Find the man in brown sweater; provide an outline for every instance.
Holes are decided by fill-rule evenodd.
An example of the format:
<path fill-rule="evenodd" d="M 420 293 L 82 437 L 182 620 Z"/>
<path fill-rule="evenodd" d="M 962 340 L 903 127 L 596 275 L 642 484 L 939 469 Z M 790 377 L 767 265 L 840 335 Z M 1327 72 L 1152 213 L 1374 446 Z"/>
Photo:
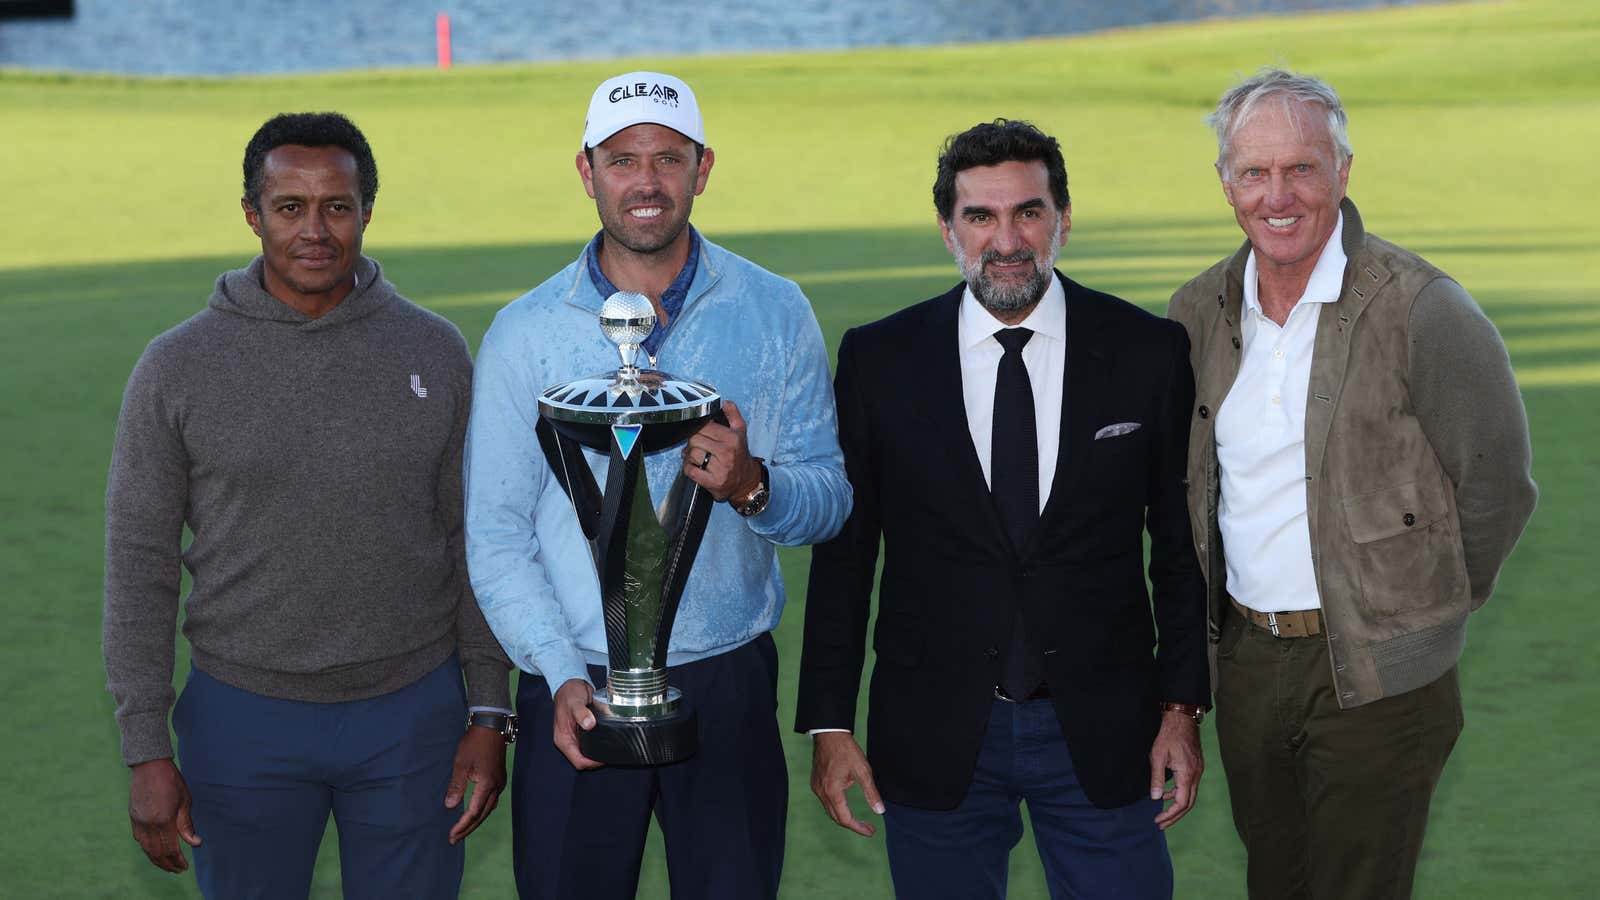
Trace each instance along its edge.
<path fill-rule="evenodd" d="M 1247 243 L 1175 293 L 1168 313 L 1188 330 L 1197 385 L 1189 445 L 1188 488 L 1193 537 L 1207 579 L 1219 742 L 1237 829 L 1248 851 L 1248 887 L 1252 898 L 1383 898 L 1409 896 L 1432 792 L 1463 723 L 1457 669 L 1468 613 L 1486 601 L 1536 502 L 1526 417 L 1504 346 L 1493 326 L 1459 284 L 1418 256 L 1367 233 L 1346 191 L 1352 157 L 1341 100 L 1327 83 L 1268 68 L 1224 94 L 1211 118 L 1220 142 L 1216 169 Z"/>
<path fill-rule="evenodd" d="M 243 212 L 262 250 L 247 268 L 222 274 L 205 309 L 152 341 L 129 378 L 118 426 L 106 499 L 105 663 L 131 777 L 129 809 L 134 835 L 154 865 L 175 873 L 187 867 L 180 840 L 194 847 L 199 888 L 206 897 L 305 897 L 330 812 L 338 825 L 344 897 L 454 897 L 461 880 L 464 838 L 488 815 L 505 780 L 504 747 L 511 729 L 506 659 L 487 627 L 466 577 L 462 525 L 462 448 L 469 407 L 472 360 L 456 327 L 401 297 L 360 247 L 377 188 L 376 166 L 365 138 L 347 118 L 325 113 L 276 116 L 260 128 L 245 152 Z M 192 663 L 175 707 L 172 685 L 181 566 L 193 575 L 183 625 Z M 168 730 L 169 711 L 177 734 L 176 761 Z"/>

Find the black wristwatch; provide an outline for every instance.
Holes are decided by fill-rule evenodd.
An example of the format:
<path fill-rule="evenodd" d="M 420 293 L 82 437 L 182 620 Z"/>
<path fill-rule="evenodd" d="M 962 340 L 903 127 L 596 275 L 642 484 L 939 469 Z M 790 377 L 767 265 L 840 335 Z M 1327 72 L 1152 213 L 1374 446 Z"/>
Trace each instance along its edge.
<path fill-rule="evenodd" d="M 756 488 L 744 496 L 736 498 L 729 498 L 730 505 L 742 516 L 747 518 L 761 513 L 767 506 L 770 496 L 770 473 L 763 459 L 759 457 L 754 457 L 760 466 L 761 478 Z"/>
<path fill-rule="evenodd" d="M 512 744 L 516 742 L 518 732 L 516 715 L 485 711 L 478 711 L 470 714 L 467 723 L 467 727 L 477 726 L 490 729 L 501 735 L 507 744 Z"/>

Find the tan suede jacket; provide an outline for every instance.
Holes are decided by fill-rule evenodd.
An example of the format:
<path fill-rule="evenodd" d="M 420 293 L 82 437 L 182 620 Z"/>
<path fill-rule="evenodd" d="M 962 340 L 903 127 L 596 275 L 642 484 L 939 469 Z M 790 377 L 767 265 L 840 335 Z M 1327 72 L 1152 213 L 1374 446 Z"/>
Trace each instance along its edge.
<path fill-rule="evenodd" d="M 1305 416 L 1306 496 L 1312 555 L 1340 707 L 1349 708 L 1425 685 L 1450 669 L 1461 655 L 1468 613 L 1486 601 L 1536 502 L 1526 415 L 1500 334 L 1459 284 L 1415 254 L 1366 233 L 1353 202 L 1343 200 L 1343 248 L 1348 258 L 1340 298 L 1320 309 Z M 1187 487 L 1193 536 L 1207 583 L 1211 640 L 1217 641 L 1226 591 L 1226 570 L 1217 519 L 1220 484 L 1214 432 L 1215 412 L 1225 400 L 1240 366 L 1242 278 L 1250 248 L 1249 243 L 1175 292 L 1167 314 L 1187 328 L 1196 380 L 1196 400 L 1191 425 Z M 1229 548 L 1228 554 L 1251 553 L 1253 548 Z"/>

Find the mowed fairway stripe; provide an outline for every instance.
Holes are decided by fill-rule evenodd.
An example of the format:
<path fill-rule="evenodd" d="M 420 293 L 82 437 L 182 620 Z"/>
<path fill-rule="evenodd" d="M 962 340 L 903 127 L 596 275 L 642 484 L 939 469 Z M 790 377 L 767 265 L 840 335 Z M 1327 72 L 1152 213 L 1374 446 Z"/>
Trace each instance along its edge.
<path fill-rule="evenodd" d="M 1516 374 L 1518 385 L 1524 388 L 1543 387 L 1559 387 L 1589 385 L 1600 385 L 1600 362 L 1584 364 L 1559 366 L 1522 366 L 1517 368 Z M 1590 349 L 1600 352 L 1600 345 L 1590 344 Z"/>

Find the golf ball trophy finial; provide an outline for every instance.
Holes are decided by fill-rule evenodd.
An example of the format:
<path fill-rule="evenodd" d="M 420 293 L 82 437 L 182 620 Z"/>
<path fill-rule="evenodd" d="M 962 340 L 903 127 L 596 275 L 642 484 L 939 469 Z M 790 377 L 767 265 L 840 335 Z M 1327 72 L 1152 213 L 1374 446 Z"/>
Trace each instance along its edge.
<path fill-rule="evenodd" d="M 609 296 L 602 304 L 599 313 L 599 321 L 602 332 L 616 345 L 621 358 L 622 365 L 619 374 L 636 378 L 639 371 L 636 364 L 640 346 L 653 330 L 657 319 L 652 302 L 647 296 L 638 293 L 619 291 Z"/>

